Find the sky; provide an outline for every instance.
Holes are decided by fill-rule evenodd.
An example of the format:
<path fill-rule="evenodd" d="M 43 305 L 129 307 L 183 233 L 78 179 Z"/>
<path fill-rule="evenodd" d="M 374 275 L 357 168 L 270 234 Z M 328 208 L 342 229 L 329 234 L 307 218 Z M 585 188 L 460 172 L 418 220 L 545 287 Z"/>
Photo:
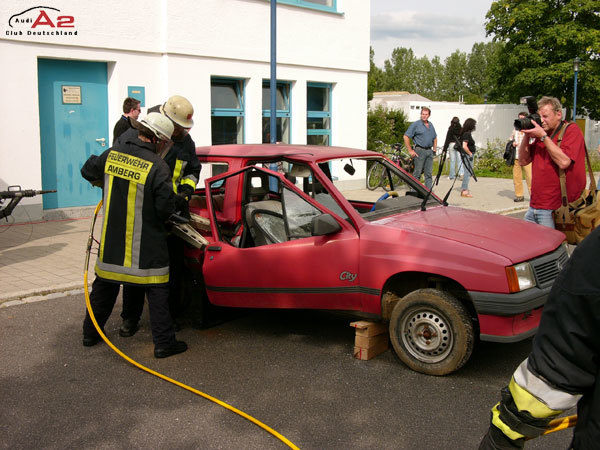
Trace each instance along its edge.
<path fill-rule="evenodd" d="M 491 5 L 493 0 L 371 0 L 371 45 L 375 51 L 374 60 L 376 65 L 382 67 L 385 60 L 391 58 L 392 50 L 397 47 L 411 48 L 417 57 L 426 56 L 430 59 L 438 55 L 442 61 L 456 50 L 467 53 L 471 53 L 472 45 L 477 42 L 488 42 L 492 40 L 485 37 L 485 16 Z"/>

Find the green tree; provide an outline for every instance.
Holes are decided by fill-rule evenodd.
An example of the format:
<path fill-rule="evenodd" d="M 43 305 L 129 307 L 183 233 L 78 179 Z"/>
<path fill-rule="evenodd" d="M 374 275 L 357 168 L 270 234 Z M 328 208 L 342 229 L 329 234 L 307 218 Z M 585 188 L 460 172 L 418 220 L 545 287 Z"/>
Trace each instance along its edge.
<path fill-rule="evenodd" d="M 486 33 L 504 45 L 499 53 L 493 80 L 493 96 L 518 103 L 519 98 L 526 95 L 550 95 L 559 98 L 568 109 L 573 103 L 574 80 L 573 59 L 578 56 L 582 61 L 579 73 L 577 111 L 587 111 L 592 119 L 600 119 L 600 0 L 502 0 L 493 2 L 486 16 Z"/>
<path fill-rule="evenodd" d="M 398 142 L 402 142 L 403 136 L 409 124 L 403 110 L 389 110 L 380 105 L 376 109 L 368 111 L 367 136 L 367 149 L 374 150 L 378 148 L 376 141 L 381 141 L 387 144 L 392 144 Z"/>
<path fill-rule="evenodd" d="M 416 59 L 412 50 L 401 47 L 393 49 L 391 59 L 384 62 L 384 81 L 383 86 L 386 91 L 403 91 L 414 92 L 414 75 L 416 63 Z"/>
<path fill-rule="evenodd" d="M 373 97 L 373 93 L 379 91 L 383 90 L 383 71 L 375 65 L 374 60 L 374 51 L 372 47 L 370 49 L 370 70 L 368 76 L 368 100 L 370 101 Z"/>
<path fill-rule="evenodd" d="M 439 94 L 440 82 L 440 76 L 443 72 L 443 68 L 438 57 L 433 58 L 431 61 L 425 56 L 415 61 L 414 69 L 412 74 L 413 78 L 413 89 L 411 92 L 417 93 L 427 98 L 432 99 L 437 98 Z"/>
<path fill-rule="evenodd" d="M 460 95 L 464 95 L 469 93 L 467 81 L 467 54 L 456 49 L 450 56 L 446 58 L 444 72 L 441 80 L 440 91 L 441 100 L 448 101 L 457 101 Z"/>

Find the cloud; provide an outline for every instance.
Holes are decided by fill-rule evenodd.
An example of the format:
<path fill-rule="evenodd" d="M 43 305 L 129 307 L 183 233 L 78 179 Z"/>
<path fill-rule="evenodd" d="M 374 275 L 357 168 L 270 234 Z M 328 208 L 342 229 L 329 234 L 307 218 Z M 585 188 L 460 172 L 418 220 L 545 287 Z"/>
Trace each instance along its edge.
<path fill-rule="evenodd" d="M 374 14 L 371 18 L 371 40 L 382 40 L 390 38 L 399 39 L 412 39 L 435 40 L 452 38 L 457 39 L 467 37 L 480 36 L 484 25 L 480 20 L 473 17 L 463 16 L 456 16 L 441 14 L 409 11 Z"/>

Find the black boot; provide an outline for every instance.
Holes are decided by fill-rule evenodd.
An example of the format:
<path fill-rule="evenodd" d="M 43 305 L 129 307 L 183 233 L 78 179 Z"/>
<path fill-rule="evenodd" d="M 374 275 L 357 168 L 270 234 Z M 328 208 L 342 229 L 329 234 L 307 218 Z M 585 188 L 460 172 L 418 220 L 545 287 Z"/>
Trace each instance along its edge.
<path fill-rule="evenodd" d="M 160 348 L 155 347 L 154 354 L 155 358 L 164 358 L 178 354 L 186 351 L 188 347 L 186 343 L 182 341 L 176 341 L 170 345 L 166 347 Z"/>
<path fill-rule="evenodd" d="M 122 337 L 130 337 L 134 335 L 138 330 L 139 329 L 137 320 L 129 319 L 125 319 L 122 323 L 119 330 L 119 335 Z"/>

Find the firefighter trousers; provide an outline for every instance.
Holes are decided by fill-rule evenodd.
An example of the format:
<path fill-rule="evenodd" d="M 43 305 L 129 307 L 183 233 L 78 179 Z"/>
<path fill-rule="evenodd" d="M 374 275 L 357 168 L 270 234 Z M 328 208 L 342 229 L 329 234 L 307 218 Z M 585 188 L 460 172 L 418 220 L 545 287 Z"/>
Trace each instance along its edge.
<path fill-rule="evenodd" d="M 172 345 L 175 341 L 175 332 L 172 319 L 169 310 L 168 300 L 169 292 L 168 284 L 147 286 L 138 285 L 142 293 L 146 295 L 148 299 L 150 322 L 153 340 L 155 348 L 164 348 Z M 120 288 L 120 284 L 96 277 L 92 285 L 92 290 L 90 296 L 90 301 L 93 312 L 97 322 L 101 329 L 104 330 L 104 326 L 111 314 L 117 298 Z M 83 325 L 83 333 L 85 337 L 93 337 L 98 335 L 87 309 Z"/>

